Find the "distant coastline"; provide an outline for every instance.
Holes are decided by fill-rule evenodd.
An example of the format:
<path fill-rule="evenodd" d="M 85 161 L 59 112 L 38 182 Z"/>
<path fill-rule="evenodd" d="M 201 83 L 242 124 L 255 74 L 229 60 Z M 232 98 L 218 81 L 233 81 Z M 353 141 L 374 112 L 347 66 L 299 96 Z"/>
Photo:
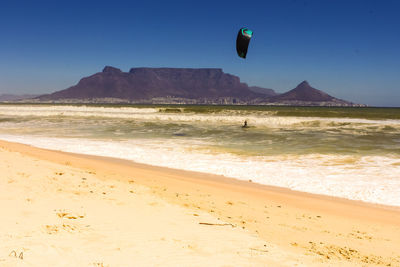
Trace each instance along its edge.
<path fill-rule="evenodd" d="M 351 103 L 347 104 L 331 102 L 294 101 L 282 102 L 270 102 L 248 101 L 236 101 L 234 104 L 231 99 L 227 98 L 215 99 L 193 99 L 171 98 L 157 98 L 149 100 L 144 99 L 142 100 L 132 100 L 113 98 L 97 98 L 93 99 L 69 99 L 49 100 L 45 101 L 36 99 L 24 99 L 16 101 L 1 101 L 0 103 L 6 103 L 15 104 L 19 103 L 24 104 L 105 104 L 138 105 L 216 105 L 220 106 L 229 105 L 236 105 L 273 106 L 288 106 L 313 107 L 311 106 L 320 107 L 369 107 L 368 105 Z"/>

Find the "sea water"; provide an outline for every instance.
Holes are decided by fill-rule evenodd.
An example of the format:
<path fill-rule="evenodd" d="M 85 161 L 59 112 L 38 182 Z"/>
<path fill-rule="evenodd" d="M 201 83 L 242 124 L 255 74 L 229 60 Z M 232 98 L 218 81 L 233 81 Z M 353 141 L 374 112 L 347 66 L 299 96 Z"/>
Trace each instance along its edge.
<path fill-rule="evenodd" d="M 28 144 L 39 147 L 72 152 L 120 158 L 147 164 L 217 174 L 267 185 L 279 186 L 296 190 L 400 207 L 400 108 L 348 108 L 302 107 L 236 106 L 135 106 L 103 105 L 23 105 L 1 104 L 0 109 L 0 139 Z M 242 128 L 245 119 L 249 127 Z"/>

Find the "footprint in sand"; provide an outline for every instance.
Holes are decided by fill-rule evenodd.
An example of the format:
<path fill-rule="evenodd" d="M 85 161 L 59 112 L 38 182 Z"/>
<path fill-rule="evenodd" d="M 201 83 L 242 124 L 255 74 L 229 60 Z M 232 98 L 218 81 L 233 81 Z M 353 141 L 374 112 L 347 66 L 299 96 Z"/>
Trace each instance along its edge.
<path fill-rule="evenodd" d="M 14 249 L 9 255 L 9 256 L 21 259 L 23 259 L 23 252 L 17 253 Z"/>
<path fill-rule="evenodd" d="M 358 239 L 363 239 L 372 240 L 372 236 L 370 236 L 366 233 L 368 232 L 365 232 L 357 230 L 352 232 L 347 235 L 348 237 L 352 237 Z"/>
<path fill-rule="evenodd" d="M 64 219 L 62 218 L 71 219 L 80 219 L 85 217 L 84 215 L 80 215 L 75 213 L 72 213 L 64 211 L 60 211 L 55 214 L 58 216 L 58 217 Z"/>
<path fill-rule="evenodd" d="M 78 229 L 76 226 L 65 224 L 61 224 L 63 225 L 45 225 L 45 229 L 48 235 L 49 234 L 56 234 L 61 232 L 62 231 L 68 232 L 71 233 L 78 231 Z"/>

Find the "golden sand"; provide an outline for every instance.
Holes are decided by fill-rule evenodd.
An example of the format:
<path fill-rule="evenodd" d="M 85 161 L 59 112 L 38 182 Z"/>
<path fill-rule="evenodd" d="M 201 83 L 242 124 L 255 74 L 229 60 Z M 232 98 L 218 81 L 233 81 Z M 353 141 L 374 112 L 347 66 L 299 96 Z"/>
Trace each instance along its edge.
<path fill-rule="evenodd" d="M 400 266 L 400 212 L 398 208 L 374 205 L 341 199 L 291 191 L 218 176 L 151 166 L 121 160 L 40 149 L 25 145 L 0 141 L 0 205 L 2 213 L 0 224 L 0 266 L 237 266 Z"/>

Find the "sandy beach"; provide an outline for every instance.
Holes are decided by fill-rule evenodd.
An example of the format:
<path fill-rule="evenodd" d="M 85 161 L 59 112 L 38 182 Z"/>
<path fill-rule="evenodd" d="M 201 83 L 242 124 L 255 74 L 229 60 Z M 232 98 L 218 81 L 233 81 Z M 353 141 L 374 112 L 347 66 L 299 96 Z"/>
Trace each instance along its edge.
<path fill-rule="evenodd" d="M 121 160 L 41 149 L 22 144 L 0 141 L 0 203 L 2 214 L 0 225 L 0 266 L 222 266 L 400 266 L 400 209 L 395 207 L 383 206 L 259 185 L 249 181 L 241 181 L 221 176 L 157 167 Z"/>

